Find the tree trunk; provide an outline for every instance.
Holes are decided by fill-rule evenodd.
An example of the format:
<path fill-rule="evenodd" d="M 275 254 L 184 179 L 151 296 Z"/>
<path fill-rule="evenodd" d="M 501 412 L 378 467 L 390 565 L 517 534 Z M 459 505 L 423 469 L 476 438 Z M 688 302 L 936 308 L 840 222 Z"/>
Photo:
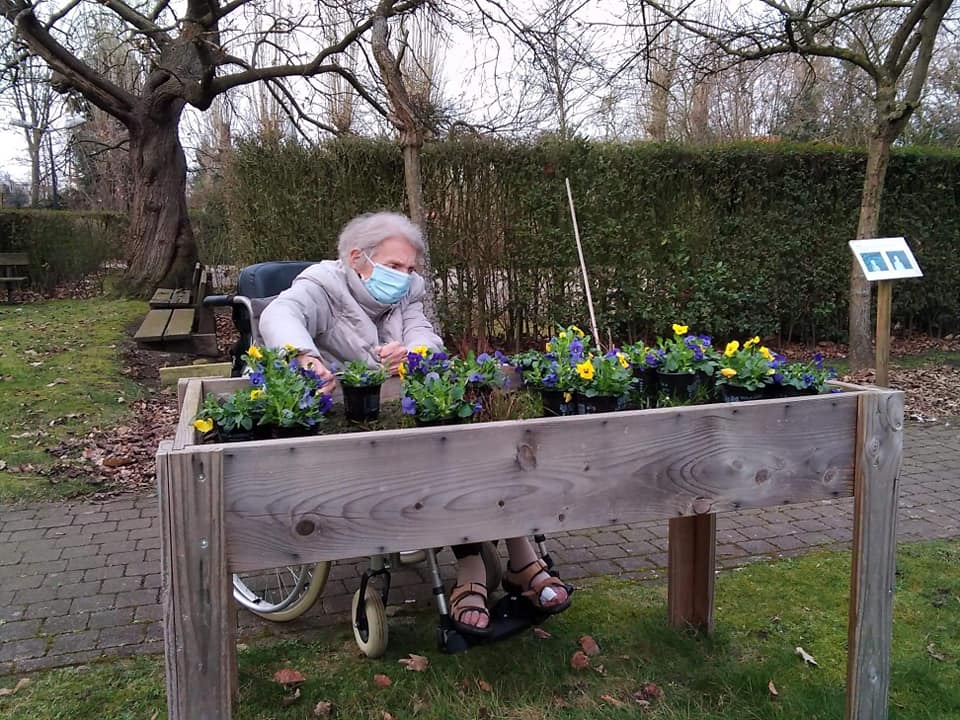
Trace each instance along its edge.
<path fill-rule="evenodd" d="M 848 358 L 851 370 L 856 371 L 873 365 L 871 309 L 871 285 L 864 276 L 856 260 L 852 259 L 850 278 L 849 323 L 849 341 Z M 856 237 L 860 239 L 876 237 L 878 231 L 881 202 L 892 142 L 886 129 L 881 129 L 870 142 Z"/>
<path fill-rule="evenodd" d="M 30 206 L 33 208 L 39 208 L 40 193 L 41 163 L 40 157 L 42 136 L 39 130 L 27 130 L 28 149 L 31 163 L 31 195 Z"/>
<path fill-rule="evenodd" d="M 186 205 L 186 159 L 179 137 L 178 126 L 183 106 L 183 100 L 175 100 L 166 104 L 165 110 L 139 113 L 131 123 L 129 160 L 132 185 L 132 196 L 126 252 L 128 266 L 123 279 L 124 288 L 133 295 L 148 296 L 159 286 L 189 288 L 197 253 Z"/>

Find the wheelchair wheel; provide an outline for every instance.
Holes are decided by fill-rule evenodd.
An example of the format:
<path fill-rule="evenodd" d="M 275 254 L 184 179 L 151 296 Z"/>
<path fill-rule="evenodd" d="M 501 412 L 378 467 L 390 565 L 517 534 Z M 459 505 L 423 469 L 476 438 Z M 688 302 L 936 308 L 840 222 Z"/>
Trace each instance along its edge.
<path fill-rule="evenodd" d="M 388 629 L 386 611 L 379 593 L 372 585 L 368 585 L 363 602 L 366 627 L 361 629 L 356 622 L 358 607 L 361 599 L 359 589 L 354 594 L 351 609 L 351 621 L 356 642 L 358 646 L 368 658 L 380 658 L 385 652 L 388 641 Z"/>
<path fill-rule="evenodd" d="M 290 566 L 264 571 L 233 575 L 233 592 L 235 601 L 244 608 L 265 619 L 275 622 L 288 622 L 303 615 L 316 601 L 325 586 L 332 562 L 322 562 L 315 565 Z"/>
<path fill-rule="evenodd" d="M 486 585 L 490 592 L 499 587 L 502 579 L 502 561 L 498 553 L 496 546 L 491 542 L 483 542 L 481 545 L 481 556 L 485 567 L 487 580 Z"/>

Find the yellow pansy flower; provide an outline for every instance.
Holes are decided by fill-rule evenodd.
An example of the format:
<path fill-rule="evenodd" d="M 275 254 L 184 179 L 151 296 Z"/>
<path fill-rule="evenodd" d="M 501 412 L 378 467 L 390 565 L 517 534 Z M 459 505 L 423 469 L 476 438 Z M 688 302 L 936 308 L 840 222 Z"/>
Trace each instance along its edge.
<path fill-rule="evenodd" d="M 564 402 L 568 403 L 571 402 L 572 398 L 572 394 L 569 392 L 564 392 Z"/>
<path fill-rule="evenodd" d="M 401 363 L 398 367 L 398 375 L 401 380 L 403 380 L 407 373 L 406 363 Z"/>
<path fill-rule="evenodd" d="M 725 357 L 732 357 L 736 353 L 740 346 L 738 341 L 735 340 L 727 343 L 724 353 Z"/>
<path fill-rule="evenodd" d="M 616 357 L 621 366 L 625 369 L 629 367 L 629 362 L 624 354 L 620 352 L 618 352 Z"/>
<path fill-rule="evenodd" d="M 760 340 L 759 336 L 755 336 L 744 343 L 744 348 L 746 349 L 751 347 L 754 345 L 759 344 Z"/>
<path fill-rule="evenodd" d="M 251 390 L 250 395 L 250 400 L 256 400 L 260 398 L 264 393 L 263 388 L 258 388 Z"/>
<path fill-rule="evenodd" d="M 585 333 L 578 327 L 574 325 L 575 326 L 571 326 L 571 330 L 573 330 L 581 338 L 585 336 Z"/>
<path fill-rule="evenodd" d="M 684 325 L 674 324 L 673 323 L 672 328 L 675 334 L 681 336 L 687 334 L 688 330 L 688 326 Z"/>
<path fill-rule="evenodd" d="M 413 352 L 420 355 L 422 357 L 426 357 L 428 353 L 428 348 L 424 345 L 420 345 L 413 348 L 412 351 Z"/>
<path fill-rule="evenodd" d="M 561 331 L 558 336 L 560 339 L 564 339 L 567 337 L 567 333 L 563 331 Z"/>
<path fill-rule="evenodd" d="M 581 379 L 588 380 L 588 381 L 593 379 L 595 372 L 593 364 L 588 360 L 576 365 L 576 369 Z"/>
<path fill-rule="evenodd" d="M 549 341 L 545 344 L 545 348 L 546 352 L 552 352 L 552 345 Z"/>
<path fill-rule="evenodd" d="M 256 345 L 251 344 L 247 351 L 247 355 L 257 360 L 259 360 L 263 358 L 262 352 L 260 350 Z"/>
<path fill-rule="evenodd" d="M 733 377 L 737 375 L 737 371 L 731 368 L 723 368 L 719 371 L 725 378 L 729 378 Z"/>
<path fill-rule="evenodd" d="M 766 360 L 771 361 L 775 358 L 774 357 L 770 350 L 764 346 L 759 347 L 759 352 Z"/>
<path fill-rule="evenodd" d="M 201 432 L 204 433 L 208 432 L 212 430 L 214 426 L 212 419 L 208 418 L 203 419 L 196 419 L 193 424 L 196 429 Z"/>
<path fill-rule="evenodd" d="M 283 347 L 287 352 L 288 353 L 296 353 L 297 349 L 296 347 L 289 343 L 285 343 Z"/>

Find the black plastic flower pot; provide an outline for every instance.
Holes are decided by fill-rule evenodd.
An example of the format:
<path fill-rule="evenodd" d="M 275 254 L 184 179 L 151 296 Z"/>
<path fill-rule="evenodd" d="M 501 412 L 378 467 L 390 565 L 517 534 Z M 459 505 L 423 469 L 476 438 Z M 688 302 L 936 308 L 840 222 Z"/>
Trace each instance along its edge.
<path fill-rule="evenodd" d="M 625 407 L 620 396 L 608 395 L 601 395 L 590 397 L 578 393 L 576 397 L 577 410 L 577 414 L 594 414 L 612 412 L 622 409 Z"/>
<path fill-rule="evenodd" d="M 762 387 L 752 390 L 742 387 L 726 384 L 721 384 L 719 388 L 722 400 L 727 403 L 749 401 L 767 398 L 766 389 Z"/>
<path fill-rule="evenodd" d="M 414 424 L 418 427 L 433 427 L 455 425 L 462 424 L 464 420 L 458 417 L 450 417 L 427 420 L 422 419 L 418 416 L 414 416 Z"/>
<path fill-rule="evenodd" d="M 702 381 L 701 373 L 674 373 L 659 371 L 658 376 L 659 389 L 676 402 L 686 402 L 696 397 Z"/>
<path fill-rule="evenodd" d="M 263 439 L 263 434 L 258 426 L 256 426 L 249 430 L 235 428 L 227 432 L 218 426 L 216 434 L 215 441 L 223 443 L 242 442 Z"/>
<path fill-rule="evenodd" d="M 380 385 L 355 387 L 343 385 L 342 389 L 345 415 L 348 420 L 358 422 L 374 420 L 379 417 L 380 407 Z"/>
<path fill-rule="evenodd" d="M 268 437 L 272 439 L 287 439 L 291 438 L 312 436 L 318 434 L 319 430 L 319 425 L 308 427 L 300 425 L 290 427 L 272 426 L 265 428 L 268 432 Z"/>
<path fill-rule="evenodd" d="M 576 414 L 577 410 L 575 400 L 572 394 L 561 390 L 541 389 L 540 393 L 543 405 L 545 416 L 567 416 Z"/>

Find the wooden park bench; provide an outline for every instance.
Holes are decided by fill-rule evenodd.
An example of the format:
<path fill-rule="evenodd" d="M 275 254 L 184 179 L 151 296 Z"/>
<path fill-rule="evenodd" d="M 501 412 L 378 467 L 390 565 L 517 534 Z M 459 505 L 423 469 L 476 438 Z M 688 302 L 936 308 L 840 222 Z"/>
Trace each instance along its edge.
<path fill-rule="evenodd" d="M 13 304 L 13 292 L 14 286 L 25 282 L 28 278 L 25 273 L 29 265 L 29 260 L 26 253 L 0 253 L 0 283 L 6 286 L 8 304 Z"/>
<path fill-rule="evenodd" d="M 185 352 L 214 356 L 218 355 L 215 331 L 215 323 L 212 310 L 203 306 L 202 302 L 208 291 L 209 272 L 198 262 L 194 270 L 192 284 L 189 289 L 178 288 L 174 289 L 164 288 L 157 289 L 149 301 L 150 309 L 134 336 L 137 342 L 162 350 L 172 352 Z"/>

